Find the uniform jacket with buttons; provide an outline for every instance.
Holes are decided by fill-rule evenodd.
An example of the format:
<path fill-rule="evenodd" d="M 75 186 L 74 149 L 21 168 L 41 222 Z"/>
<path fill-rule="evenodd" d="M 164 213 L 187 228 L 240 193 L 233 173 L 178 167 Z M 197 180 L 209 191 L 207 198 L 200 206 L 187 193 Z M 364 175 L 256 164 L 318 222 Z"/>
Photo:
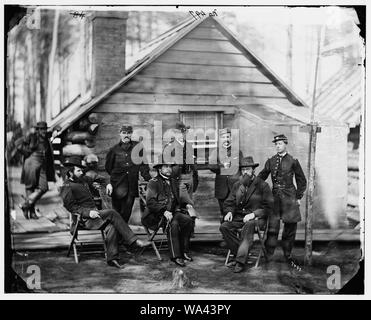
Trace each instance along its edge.
<path fill-rule="evenodd" d="M 89 218 L 89 214 L 91 210 L 97 210 L 91 191 L 94 189 L 92 183 L 95 181 L 89 177 L 85 176 L 78 180 L 74 180 L 66 179 L 63 184 L 60 190 L 60 194 L 65 208 L 72 213 L 80 214 L 83 218 Z"/>
<path fill-rule="evenodd" d="M 297 200 L 302 198 L 305 191 L 307 182 L 304 173 L 298 160 L 287 153 L 283 156 L 281 162 L 278 154 L 277 154 L 267 160 L 264 168 L 258 175 L 261 179 L 266 180 L 270 174 L 271 176 L 273 187 L 272 191 L 275 198 L 276 205 L 274 210 L 276 215 L 282 218 L 284 222 L 292 223 L 301 221 L 301 217 L 299 207 Z M 296 188 L 294 184 L 294 178 L 296 183 Z"/>
<path fill-rule="evenodd" d="M 139 172 L 147 182 L 151 177 L 149 173 L 149 167 L 147 163 L 143 163 L 139 164 L 133 163 L 132 156 L 133 148 L 136 153 L 138 148 L 134 148 L 139 144 L 135 141 L 131 141 L 126 144 L 121 141 L 117 145 L 113 146 L 109 151 L 106 157 L 105 169 L 110 176 L 110 182 L 113 187 L 112 197 L 119 199 L 125 197 L 128 193 L 134 196 L 138 196 L 138 186 Z M 143 155 L 144 149 L 139 153 L 139 157 Z"/>
<path fill-rule="evenodd" d="M 181 174 L 192 174 L 193 180 L 193 192 L 195 192 L 197 188 L 198 184 L 198 176 L 197 167 L 195 163 L 195 158 L 196 158 L 194 150 L 192 146 L 189 142 L 185 141 L 184 146 L 180 144 L 176 139 L 175 139 L 165 145 L 163 150 L 165 161 L 170 156 L 174 159 L 176 164 L 173 168 L 172 173 L 172 177 L 176 179 L 180 178 Z"/>
<path fill-rule="evenodd" d="M 86 220 L 91 219 L 90 226 L 91 229 L 97 229 L 102 226 L 104 220 L 100 219 L 93 219 L 90 218 L 89 214 L 91 210 L 98 211 L 92 192 L 96 189 L 93 186 L 93 182 L 98 182 L 103 180 L 99 179 L 95 180 L 87 176 L 84 176 L 77 180 L 66 179 L 63 184 L 60 190 L 60 195 L 63 201 L 63 204 L 66 209 L 73 214 L 78 214 L 83 217 L 83 222 L 88 221 Z M 71 231 L 75 227 L 73 227 L 76 222 L 76 216 L 72 215 L 73 219 L 73 223 L 71 226 Z"/>
<path fill-rule="evenodd" d="M 216 159 L 217 164 L 211 164 L 207 167 L 213 172 L 216 173 L 215 180 L 215 198 L 222 200 L 226 199 L 232 189 L 233 185 L 238 181 L 239 177 L 239 171 L 238 167 L 235 174 L 222 174 L 221 170 L 222 162 L 219 158 L 218 151 L 216 150 L 211 154 L 210 159 Z M 239 156 L 235 159 L 231 159 L 235 163 L 239 164 L 239 159 L 243 159 L 243 153 L 239 150 Z M 227 157 L 231 157 L 230 148 L 227 153 Z"/>
<path fill-rule="evenodd" d="M 224 213 L 232 212 L 233 217 L 233 221 L 242 221 L 246 214 L 253 213 L 260 219 L 265 219 L 270 216 L 273 210 L 273 197 L 272 192 L 268 184 L 258 177 L 255 177 L 250 186 L 246 186 L 239 181 L 235 183 L 228 197 L 224 203 Z"/>
<path fill-rule="evenodd" d="M 179 185 L 176 179 L 172 178 L 169 178 L 170 184 L 167 183 L 166 179 L 159 175 L 158 176 L 150 180 L 147 186 L 146 202 L 147 210 L 144 211 L 143 218 L 144 218 L 148 215 L 152 215 L 159 219 L 161 218 L 165 211 L 169 211 L 174 214 L 176 210 L 180 209 L 185 207 L 188 203 L 181 203 L 185 200 L 179 197 Z"/>

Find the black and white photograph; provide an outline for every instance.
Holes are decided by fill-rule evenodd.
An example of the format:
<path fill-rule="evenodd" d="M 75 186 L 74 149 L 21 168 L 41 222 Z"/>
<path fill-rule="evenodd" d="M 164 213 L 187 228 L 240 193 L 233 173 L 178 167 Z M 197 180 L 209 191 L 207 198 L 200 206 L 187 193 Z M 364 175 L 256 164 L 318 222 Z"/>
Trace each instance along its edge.
<path fill-rule="evenodd" d="M 366 6 L 323 5 L 319 6 L 215 5 L 110 5 L 28 5 L 4 4 L 5 25 L 4 34 L 5 91 L 4 96 L 4 220 L 5 293 L 40 294 L 117 294 L 150 296 L 160 294 L 172 297 L 183 294 L 243 296 L 261 295 L 305 295 L 364 294 L 365 222 L 365 166 Z M 359 286 L 349 288 L 356 279 Z"/>

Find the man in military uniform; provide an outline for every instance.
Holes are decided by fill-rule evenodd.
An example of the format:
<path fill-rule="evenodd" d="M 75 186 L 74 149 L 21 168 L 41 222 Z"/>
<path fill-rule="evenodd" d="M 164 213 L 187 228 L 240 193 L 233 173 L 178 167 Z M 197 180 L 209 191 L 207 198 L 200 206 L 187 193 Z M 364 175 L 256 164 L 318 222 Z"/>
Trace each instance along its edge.
<path fill-rule="evenodd" d="M 274 207 L 274 211 L 272 216 L 270 217 L 266 243 L 268 257 L 272 257 L 277 244 L 280 227 L 280 220 L 284 222 L 284 227 L 281 240 L 284 255 L 289 265 L 298 268 L 297 264 L 291 255 L 292 250 L 295 240 L 297 227 L 297 223 L 301 220 L 300 209 L 300 201 L 306 189 L 307 182 L 299 161 L 286 152 L 288 140 L 285 135 L 281 134 L 274 137 L 272 142 L 276 145 L 277 154 L 267 160 L 264 168 L 258 175 L 261 179 L 266 180 L 270 173 L 273 185 Z M 295 178 L 297 189 L 293 183 L 294 177 Z"/>
<path fill-rule="evenodd" d="M 125 245 L 143 247 L 150 245 L 150 241 L 140 241 L 116 210 L 110 209 L 100 210 L 97 208 L 91 191 L 99 187 L 98 183 L 88 176 L 84 176 L 83 170 L 83 166 L 79 157 L 70 157 L 63 165 L 68 168 L 65 180 L 60 192 L 65 208 L 72 213 L 81 215 L 82 219 L 82 223 L 86 229 L 95 230 L 99 230 L 104 229 L 106 233 L 107 261 L 108 265 L 118 268 L 123 268 L 119 261 L 119 240 L 123 240 Z"/>
<path fill-rule="evenodd" d="M 167 236 L 171 259 L 176 264 L 180 266 L 185 266 L 184 259 L 188 261 L 193 261 L 189 251 L 189 241 L 193 227 L 193 221 L 187 212 L 190 202 L 180 197 L 178 181 L 172 175 L 172 169 L 175 167 L 171 164 L 167 164 L 162 160 L 154 166 L 158 171 L 158 175 L 150 180 L 147 187 L 147 191 L 146 200 L 147 208 L 142 218 L 142 224 L 147 227 L 155 230 L 161 225 Z"/>
<path fill-rule="evenodd" d="M 234 272 L 238 273 L 244 269 L 253 240 L 256 223 L 262 230 L 266 225 L 266 220 L 271 215 L 273 208 L 273 197 L 272 192 L 268 184 L 258 177 L 255 176 L 255 169 L 259 164 L 254 162 L 252 157 L 248 157 L 240 159 L 240 170 L 241 174 L 238 181 L 234 185 L 228 197 L 224 202 L 224 208 L 225 214 L 224 221 L 220 227 L 220 230 L 229 248 L 236 259 L 230 265 L 235 267 Z M 237 230 L 242 228 L 240 238 L 237 234 Z"/>
<path fill-rule="evenodd" d="M 25 184 L 26 192 L 26 201 L 20 206 L 26 219 L 38 219 L 35 210 L 35 204 L 48 190 L 48 181 L 52 181 L 55 182 L 54 159 L 52 146 L 47 134 L 47 123 L 42 121 L 37 123 L 35 127 L 36 132 L 33 132 L 27 135 L 20 147 L 20 151 L 23 155 L 24 159 L 21 177 L 21 183 Z M 53 135 L 56 134 L 54 130 Z"/>
<path fill-rule="evenodd" d="M 143 163 L 136 163 L 132 160 L 136 157 L 133 153 L 138 151 L 138 142 L 131 140 L 133 130 L 131 126 L 123 125 L 120 130 L 120 142 L 110 149 L 106 157 L 105 169 L 110 176 L 110 182 L 107 186 L 107 194 L 112 197 L 112 204 L 114 209 L 118 212 L 127 223 L 131 215 L 133 205 L 136 197 L 138 197 L 138 186 L 139 172 L 147 182 L 151 177 L 149 173 L 149 167 L 145 158 L 143 158 Z M 146 156 L 144 148 L 138 154 L 142 157 Z"/>
<path fill-rule="evenodd" d="M 193 195 L 197 188 L 198 184 L 198 174 L 195 162 L 196 157 L 192 145 L 186 141 L 187 130 L 191 127 L 185 125 L 183 122 L 177 122 L 173 130 L 174 138 L 173 140 L 165 145 L 163 151 L 164 159 L 167 160 L 175 161 L 175 164 L 172 169 L 172 176 L 177 182 L 179 186 L 179 194 L 182 200 L 190 204 L 188 210 L 190 215 L 193 219 L 193 224 L 194 226 L 197 214 L 194 208 Z"/>
<path fill-rule="evenodd" d="M 224 202 L 227 198 L 235 182 L 237 182 L 239 178 L 238 166 L 239 162 L 243 157 L 241 150 L 237 155 L 232 155 L 232 149 L 231 128 L 225 128 L 220 130 L 219 135 L 221 142 L 221 147 L 214 151 L 210 156 L 209 161 L 213 164 L 209 164 L 208 168 L 213 172 L 216 173 L 215 180 L 215 197 L 218 201 L 220 209 L 220 222 L 223 223 L 224 219 L 224 213 L 223 208 Z M 236 164 L 235 172 L 232 171 L 232 161 Z M 240 146 L 236 146 L 237 151 Z M 225 170 L 222 169 L 229 169 Z"/>

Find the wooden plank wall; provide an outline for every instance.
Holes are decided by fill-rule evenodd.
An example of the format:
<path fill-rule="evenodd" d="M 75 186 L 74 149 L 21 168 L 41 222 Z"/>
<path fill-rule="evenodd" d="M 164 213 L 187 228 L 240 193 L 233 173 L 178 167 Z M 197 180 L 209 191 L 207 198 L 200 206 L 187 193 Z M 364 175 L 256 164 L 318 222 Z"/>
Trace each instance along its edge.
<path fill-rule="evenodd" d="M 177 112 L 181 109 L 190 110 L 217 106 L 227 111 L 232 107 L 255 103 L 257 103 L 257 99 L 264 99 L 266 103 L 276 103 L 287 102 L 286 96 L 252 63 L 231 43 L 229 39 L 220 32 L 211 21 L 205 21 L 180 40 L 100 105 L 96 111 L 107 112 L 146 112 L 150 109 L 165 113 Z"/>

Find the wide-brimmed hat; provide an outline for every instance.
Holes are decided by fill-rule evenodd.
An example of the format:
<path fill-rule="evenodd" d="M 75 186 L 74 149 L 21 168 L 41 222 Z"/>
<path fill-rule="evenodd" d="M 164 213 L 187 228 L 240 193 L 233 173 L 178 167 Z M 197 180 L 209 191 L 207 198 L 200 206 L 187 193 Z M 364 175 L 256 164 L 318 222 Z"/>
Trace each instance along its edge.
<path fill-rule="evenodd" d="M 179 130 L 183 132 L 188 131 L 186 130 L 190 129 L 190 126 L 186 126 L 183 122 L 179 121 L 177 123 L 176 121 L 175 128 L 175 129 Z"/>
<path fill-rule="evenodd" d="M 120 133 L 123 132 L 133 133 L 133 129 L 132 126 L 128 125 L 123 125 L 120 129 Z"/>
<path fill-rule="evenodd" d="M 38 129 L 48 129 L 47 123 L 44 121 L 39 121 L 41 122 L 37 122 L 35 128 Z"/>
<path fill-rule="evenodd" d="M 81 168 L 85 168 L 85 166 L 83 165 L 81 157 L 77 156 L 71 156 L 67 158 L 63 164 L 63 166 L 68 167 L 76 166 Z"/>
<path fill-rule="evenodd" d="M 273 137 L 275 138 L 271 141 L 274 143 L 275 143 L 279 141 L 284 141 L 286 143 L 288 142 L 288 138 L 283 134 L 280 134 Z"/>
<path fill-rule="evenodd" d="M 239 167 L 241 168 L 244 167 L 250 167 L 255 168 L 260 165 L 258 164 L 260 163 L 255 163 L 253 159 L 253 157 L 249 156 L 245 157 L 244 157 L 240 159 Z"/>

